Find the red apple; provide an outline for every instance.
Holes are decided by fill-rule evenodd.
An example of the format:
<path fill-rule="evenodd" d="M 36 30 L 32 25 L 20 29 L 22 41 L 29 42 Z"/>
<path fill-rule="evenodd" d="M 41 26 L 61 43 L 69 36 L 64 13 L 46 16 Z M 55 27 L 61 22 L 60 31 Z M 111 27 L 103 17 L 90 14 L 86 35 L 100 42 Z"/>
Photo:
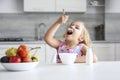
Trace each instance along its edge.
<path fill-rule="evenodd" d="M 21 62 L 21 58 L 18 56 L 11 56 L 9 62 L 12 63 L 20 63 Z"/>
<path fill-rule="evenodd" d="M 27 56 L 29 52 L 28 47 L 25 45 L 20 45 L 17 50 L 19 56 L 23 58 L 26 57 L 27 57 Z"/>
<path fill-rule="evenodd" d="M 32 59 L 27 57 L 23 57 L 25 58 L 22 58 L 22 62 L 32 62 Z"/>

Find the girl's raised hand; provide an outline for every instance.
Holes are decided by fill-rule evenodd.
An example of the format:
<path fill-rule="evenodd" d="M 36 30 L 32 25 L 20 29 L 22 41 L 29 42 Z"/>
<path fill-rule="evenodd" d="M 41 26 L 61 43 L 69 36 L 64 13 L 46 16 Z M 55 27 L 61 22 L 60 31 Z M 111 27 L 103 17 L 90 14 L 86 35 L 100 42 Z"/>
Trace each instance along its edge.
<path fill-rule="evenodd" d="M 62 24 L 66 23 L 69 17 L 68 15 L 63 15 L 56 21 L 60 24 Z"/>

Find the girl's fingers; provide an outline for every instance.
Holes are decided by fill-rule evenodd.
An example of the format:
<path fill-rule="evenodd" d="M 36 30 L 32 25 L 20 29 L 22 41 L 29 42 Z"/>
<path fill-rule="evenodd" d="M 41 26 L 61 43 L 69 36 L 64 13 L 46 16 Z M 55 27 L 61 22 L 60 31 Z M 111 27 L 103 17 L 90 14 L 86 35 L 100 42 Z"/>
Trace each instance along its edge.
<path fill-rule="evenodd" d="M 66 23 L 69 17 L 68 15 L 64 15 L 64 19 L 63 23 Z"/>
<path fill-rule="evenodd" d="M 68 20 L 69 16 L 68 15 L 64 15 L 60 17 L 57 22 L 61 24 L 67 23 L 65 22 Z"/>
<path fill-rule="evenodd" d="M 67 21 L 69 16 L 67 15 L 63 15 L 62 18 L 62 23 L 66 23 L 66 21 Z"/>

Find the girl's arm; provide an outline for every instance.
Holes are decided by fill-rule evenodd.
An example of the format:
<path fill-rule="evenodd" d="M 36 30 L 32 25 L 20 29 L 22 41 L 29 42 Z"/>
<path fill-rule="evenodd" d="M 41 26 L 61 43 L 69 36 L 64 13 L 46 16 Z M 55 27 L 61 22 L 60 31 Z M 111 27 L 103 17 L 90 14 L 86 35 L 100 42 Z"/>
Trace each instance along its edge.
<path fill-rule="evenodd" d="M 82 48 L 82 56 L 77 56 L 75 63 L 76 61 L 76 63 L 81 62 L 86 62 L 86 56 L 87 46 L 84 45 Z M 93 62 L 97 62 L 97 57 L 93 52 Z"/>
<path fill-rule="evenodd" d="M 66 22 L 68 18 L 68 16 L 66 15 L 64 15 L 60 17 L 48 30 L 45 35 L 44 39 L 48 45 L 50 45 L 52 47 L 57 48 L 59 46 L 60 42 L 60 40 L 55 39 L 54 36 L 56 32 L 60 26 L 62 24 Z"/>

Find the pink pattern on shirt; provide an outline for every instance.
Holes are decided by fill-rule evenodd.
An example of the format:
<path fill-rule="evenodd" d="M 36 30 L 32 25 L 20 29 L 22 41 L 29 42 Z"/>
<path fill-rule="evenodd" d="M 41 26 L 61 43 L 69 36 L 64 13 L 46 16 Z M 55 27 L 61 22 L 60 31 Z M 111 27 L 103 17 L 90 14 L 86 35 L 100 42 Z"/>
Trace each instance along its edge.
<path fill-rule="evenodd" d="M 81 43 L 77 45 L 76 46 L 76 47 L 69 49 L 66 48 L 66 46 L 65 42 L 61 42 L 61 43 L 57 51 L 59 52 L 57 53 L 77 53 L 79 55 L 83 54 L 81 52 L 82 46 L 83 48 L 83 43 Z"/>

